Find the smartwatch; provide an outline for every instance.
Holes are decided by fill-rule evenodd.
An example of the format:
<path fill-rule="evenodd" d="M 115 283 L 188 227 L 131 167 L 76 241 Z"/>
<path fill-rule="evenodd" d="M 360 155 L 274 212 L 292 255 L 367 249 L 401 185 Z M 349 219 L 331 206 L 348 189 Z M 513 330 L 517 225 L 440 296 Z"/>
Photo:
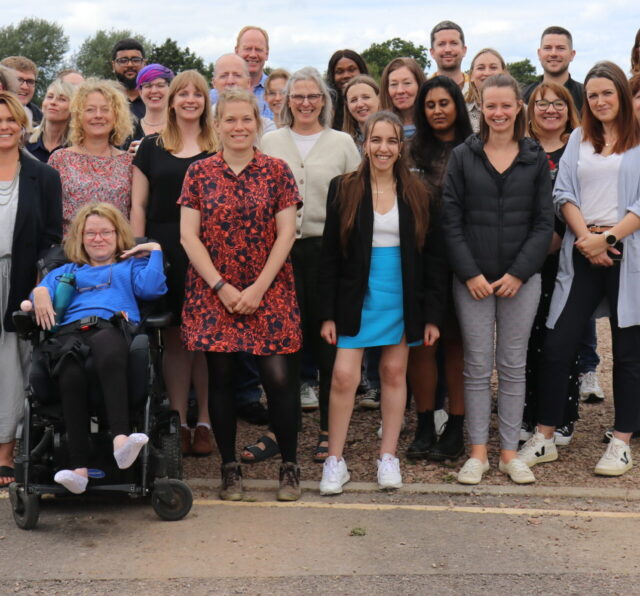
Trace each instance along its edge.
<path fill-rule="evenodd" d="M 618 241 L 617 237 L 610 231 L 604 231 L 603 236 L 606 242 L 609 246 L 614 246 Z"/>

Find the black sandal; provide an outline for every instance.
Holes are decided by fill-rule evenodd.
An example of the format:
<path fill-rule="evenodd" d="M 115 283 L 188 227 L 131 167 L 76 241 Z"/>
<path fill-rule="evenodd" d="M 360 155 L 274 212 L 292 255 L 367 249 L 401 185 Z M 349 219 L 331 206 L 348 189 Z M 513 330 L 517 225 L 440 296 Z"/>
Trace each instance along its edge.
<path fill-rule="evenodd" d="M 14 480 L 4 482 L 0 482 L 0 489 L 6 488 L 15 481 L 15 472 L 13 467 L 7 466 L 0 466 L 0 479 L 6 479 L 11 478 Z"/>
<path fill-rule="evenodd" d="M 244 449 L 245 450 L 252 454 L 253 458 L 246 458 L 245 456 L 241 456 L 241 460 L 243 463 L 250 464 L 262 462 L 280 453 L 279 445 L 267 435 L 263 435 L 257 440 L 255 444 L 245 446 Z M 257 443 L 263 443 L 265 447 L 263 449 L 259 447 Z"/>
<path fill-rule="evenodd" d="M 314 452 L 313 461 L 316 463 L 324 463 L 324 462 L 328 456 L 328 446 L 322 446 L 321 443 L 324 442 L 328 442 L 328 432 L 321 431 L 318 437 L 318 441 Z"/>

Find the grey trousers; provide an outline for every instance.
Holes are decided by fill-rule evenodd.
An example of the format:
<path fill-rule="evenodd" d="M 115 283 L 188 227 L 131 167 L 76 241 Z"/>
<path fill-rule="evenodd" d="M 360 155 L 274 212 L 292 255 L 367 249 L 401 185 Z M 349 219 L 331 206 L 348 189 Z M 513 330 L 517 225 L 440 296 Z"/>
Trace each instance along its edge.
<path fill-rule="evenodd" d="M 495 361 L 498 374 L 498 412 L 501 449 L 517 450 L 525 397 L 525 372 L 528 340 L 540 297 L 540 275 L 536 274 L 527 281 L 513 298 L 502 298 L 492 295 L 479 301 L 471 296 L 465 284 L 454 278 L 453 283 L 453 294 L 463 339 L 464 351 L 464 381 L 466 421 L 471 444 L 484 444 L 488 443 L 492 399 L 490 383 Z"/>

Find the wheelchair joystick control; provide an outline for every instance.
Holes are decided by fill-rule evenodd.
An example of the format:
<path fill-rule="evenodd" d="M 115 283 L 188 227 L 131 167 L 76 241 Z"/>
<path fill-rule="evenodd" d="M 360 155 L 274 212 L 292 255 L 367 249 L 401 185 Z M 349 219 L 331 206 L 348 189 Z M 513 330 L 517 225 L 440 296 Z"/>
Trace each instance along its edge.
<path fill-rule="evenodd" d="M 72 273 L 65 273 L 60 277 L 54 296 L 53 305 L 56 317 L 56 325 L 51 328 L 51 332 L 57 331 L 75 292 L 75 275 Z"/>

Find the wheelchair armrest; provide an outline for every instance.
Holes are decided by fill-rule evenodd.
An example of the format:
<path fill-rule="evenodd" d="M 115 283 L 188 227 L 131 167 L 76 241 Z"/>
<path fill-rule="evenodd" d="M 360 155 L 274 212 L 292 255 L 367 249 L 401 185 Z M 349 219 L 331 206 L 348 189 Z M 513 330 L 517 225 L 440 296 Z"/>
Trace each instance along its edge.
<path fill-rule="evenodd" d="M 152 314 L 147 317 L 144 321 L 144 326 L 150 328 L 156 329 L 157 328 L 164 328 L 168 327 L 171 323 L 172 319 L 172 312 L 163 312 L 165 313 Z"/>
<path fill-rule="evenodd" d="M 22 339 L 31 339 L 33 333 L 39 330 L 38 326 L 35 319 L 35 314 L 33 311 L 29 312 L 23 311 L 16 311 L 12 313 L 12 319 L 18 335 Z"/>

